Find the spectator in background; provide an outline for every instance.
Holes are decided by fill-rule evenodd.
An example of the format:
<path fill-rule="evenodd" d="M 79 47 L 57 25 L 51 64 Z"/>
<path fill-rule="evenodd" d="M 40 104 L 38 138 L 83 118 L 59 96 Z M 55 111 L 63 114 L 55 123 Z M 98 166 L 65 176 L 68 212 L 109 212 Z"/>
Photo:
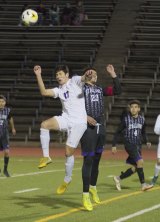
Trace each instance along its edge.
<path fill-rule="evenodd" d="M 39 25 L 43 25 L 45 23 L 47 12 L 47 10 L 41 0 L 39 4 L 36 9 L 36 10 L 38 14 L 39 20 L 38 18 L 38 23 Z"/>
<path fill-rule="evenodd" d="M 71 25 L 72 23 L 72 9 L 70 3 L 66 3 L 66 6 L 63 8 L 60 20 L 61 20 L 61 25 Z"/>
<path fill-rule="evenodd" d="M 73 15 L 72 24 L 75 25 L 81 25 L 83 21 L 88 19 L 88 17 L 86 13 L 85 14 L 85 9 L 83 3 L 83 1 L 79 0 L 78 0 L 75 7 L 73 9 Z"/>
<path fill-rule="evenodd" d="M 59 6 L 55 3 L 54 2 L 49 10 L 50 25 L 52 26 L 59 25 L 59 14 L 60 10 Z"/>

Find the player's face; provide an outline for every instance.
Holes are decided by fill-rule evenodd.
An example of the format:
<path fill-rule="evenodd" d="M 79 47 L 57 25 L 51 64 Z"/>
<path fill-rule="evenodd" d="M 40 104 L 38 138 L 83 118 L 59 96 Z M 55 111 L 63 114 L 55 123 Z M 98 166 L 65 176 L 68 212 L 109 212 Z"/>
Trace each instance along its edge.
<path fill-rule="evenodd" d="M 59 85 L 63 85 L 67 82 L 69 78 L 69 74 L 67 73 L 62 72 L 64 71 L 58 71 L 56 74 L 56 79 L 59 84 Z"/>
<path fill-rule="evenodd" d="M 132 116 L 137 116 L 140 111 L 140 108 L 138 104 L 131 104 L 130 107 L 130 112 Z"/>
<path fill-rule="evenodd" d="M 7 102 L 3 99 L 0 99 L 0 109 L 3 109 L 5 107 L 6 103 Z"/>

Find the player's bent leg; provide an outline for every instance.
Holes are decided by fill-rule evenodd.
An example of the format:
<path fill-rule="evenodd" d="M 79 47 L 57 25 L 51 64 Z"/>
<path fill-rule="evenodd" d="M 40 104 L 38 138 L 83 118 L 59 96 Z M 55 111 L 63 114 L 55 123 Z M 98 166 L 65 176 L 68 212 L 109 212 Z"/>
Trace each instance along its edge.
<path fill-rule="evenodd" d="M 48 164 L 52 163 L 52 161 L 49 155 L 49 149 L 50 135 L 49 130 L 58 130 L 59 128 L 59 126 L 57 121 L 54 117 L 52 118 L 51 118 L 42 122 L 41 125 L 40 134 L 40 138 L 43 155 L 43 158 L 40 159 L 40 162 L 38 168 L 40 169 L 47 166 Z"/>

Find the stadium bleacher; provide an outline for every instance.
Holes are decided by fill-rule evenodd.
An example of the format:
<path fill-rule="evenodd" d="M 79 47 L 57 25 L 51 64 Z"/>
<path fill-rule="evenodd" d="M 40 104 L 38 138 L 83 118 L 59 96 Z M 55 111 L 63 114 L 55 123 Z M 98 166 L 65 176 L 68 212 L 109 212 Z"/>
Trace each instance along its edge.
<path fill-rule="evenodd" d="M 160 10 L 160 1 L 156 0 L 148 0 L 140 4 L 139 10 L 135 19 L 135 24 L 133 25 L 133 29 L 128 45 L 127 54 L 124 59 L 123 72 L 121 75 L 122 93 L 121 95 L 112 99 L 112 104 L 110 104 L 107 115 L 107 128 L 108 138 L 112 138 L 114 132 L 120 119 L 118 117 L 119 113 L 121 113 L 125 107 L 128 101 L 132 99 L 139 99 L 142 104 L 142 111 L 145 116 L 147 124 L 147 131 L 149 135 L 150 141 L 153 143 L 157 143 L 157 137 L 153 131 L 154 125 L 156 118 L 159 113 L 159 100 L 160 86 L 159 88 L 160 72 L 160 34 L 159 36 L 160 31 L 159 26 L 160 22 L 160 18 L 159 14 Z"/>
<path fill-rule="evenodd" d="M 72 73 L 82 74 L 82 70 L 87 66 L 92 65 L 95 61 L 98 50 L 102 42 L 104 35 L 117 2 L 112 0 L 86 1 L 84 5 L 88 18 L 81 26 L 49 26 L 48 16 L 44 25 L 40 26 L 37 25 L 29 27 L 19 26 L 20 15 L 23 4 L 28 3 L 32 9 L 37 7 L 39 0 L 35 1 L 28 0 L 23 1 L 17 0 L 12 4 L 7 0 L 0 5 L 0 45 L 1 49 L 0 56 L 0 84 L 1 88 L 0 93 L 5 95 L 8 100 L 8 105 L 12 107 L 15 119 L 15 124 L 17 129 L 17 133 L 16 137 L 11 136 L 11 139 L 15 141 L 39 141 L 39 130 L 41 121 L 54 115 L 60 114 L 61 110 L 61 106 L 59 100 L 51 101 L 51 99 L 42 98 L 39 91 L 33 71 L 33 66 L 37 64 L 42 66 L 44 82 L 47 87 L 53 87 L 56 85 L 54 75 L 54 69 L 57 64 L 62 62 L 68 65 L 72 71 Z M 63 142 L 65 134 L 57 133 L 52 137 L 51 141 L 56 141 Z M 51 5 L 52 1 L 46 1 L 46 7 L 48 10 Z M 64 7 L 66 1 L 61 1 L 60 8 Z M 70 0 L 71 5 L 74 5 L 74 1 Z"/>

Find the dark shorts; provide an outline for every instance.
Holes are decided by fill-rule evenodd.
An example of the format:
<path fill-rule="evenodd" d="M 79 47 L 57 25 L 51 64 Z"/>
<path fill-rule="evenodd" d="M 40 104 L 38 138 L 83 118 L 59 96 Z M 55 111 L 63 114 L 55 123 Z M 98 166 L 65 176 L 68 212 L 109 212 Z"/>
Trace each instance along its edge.
<path fill-rule="evenodd" d="M 135 166 L 138 160 L 142 159 L 141 150 L 141 145 L 133 144 L 129 143 L 125 143 L 125 149 L 128 154 L 128 158 L 126 159 L 126 163 L 130 164 Z"/>
<path fill-rule="evenodd" d="M 8 134 L 1 136 L 0 139 L 0 151 L 2 151 L 6 149 L 9 149 L 9 138 Z"/>
<path fill-rule="evenodd" d="M 81 143 L 82 156 L 94 156 L 96 152 L 97 153 L 102 153 L 105 143 L 105 127 L 103 125 L 99 125 L 99 127 L 97 126 L 88 126 L 87 129 L 83 135 L 80 141 Z"/>

